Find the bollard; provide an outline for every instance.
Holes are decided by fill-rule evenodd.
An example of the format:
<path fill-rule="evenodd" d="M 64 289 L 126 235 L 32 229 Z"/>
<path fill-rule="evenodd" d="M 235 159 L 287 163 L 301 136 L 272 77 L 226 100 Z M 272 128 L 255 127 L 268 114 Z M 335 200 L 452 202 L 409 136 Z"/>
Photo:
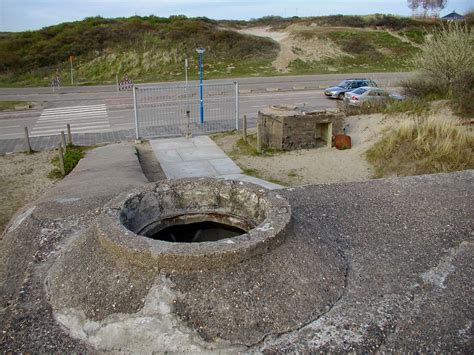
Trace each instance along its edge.
<path fill-rule="evenodd" d="M 59 161 L 60 169 L 62 176 L 64 176 L 66 175 L 65 171 L 64 158 L 62 145 L 60 142 L 58 146 L 59 154 Z"/>
<path fill-rule="evenodd" d="M 32 153 L 32 150 L 29 137 L 28 129 L 25 125 L 24 129 L 25 133 L 25 145 L 26 151 L 29 155 L 30 154 Z"/>
<path fill-rule="evenodd" d="M 68 141 L 68 145 L 71 146 L 73 146 L 73 142 L 71 130 L 70 124 L 68 122 L 67 127 Z"/>
<path fill-rule="evenodd" d="M 64 131 L 61 131 L 60 133 L 60 137 L 62 146 L 64 149 L 65 152 L 67 149 L 67 147 Z"/>
<path fill-rule="evenodd" d="M 261 122 L 259 121 L 257 121 L 257 146 L 256 148 L 258 153 L 262 153 L 262 139 L 261 134 L 262 136 L 262 131 Z"/>
<path fill-rule="evenodd" d="M 243 117 L 243 138 L 244 142 L 248 143 L 247 142 L 247 117 L 245 114 Z"/>

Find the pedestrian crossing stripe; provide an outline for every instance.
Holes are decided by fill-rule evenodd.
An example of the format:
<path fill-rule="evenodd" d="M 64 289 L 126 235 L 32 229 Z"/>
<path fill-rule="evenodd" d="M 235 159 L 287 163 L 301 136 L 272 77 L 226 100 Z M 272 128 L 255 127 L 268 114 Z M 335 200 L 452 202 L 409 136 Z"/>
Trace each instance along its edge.
<path fill-rule="evenodd" d="M 66 131 L 68 123 L 70 124 L 72 133 L 97 133 L 110 131 L 110 124 L 107 111 L 107 106 L 104 104 L 99 104 L 95 105 L 88 105 L 54 108 L 43 110 L 31 131 L 31 137 L 47 136 L 52 135 L 59 135 L 61 131 Z"/>

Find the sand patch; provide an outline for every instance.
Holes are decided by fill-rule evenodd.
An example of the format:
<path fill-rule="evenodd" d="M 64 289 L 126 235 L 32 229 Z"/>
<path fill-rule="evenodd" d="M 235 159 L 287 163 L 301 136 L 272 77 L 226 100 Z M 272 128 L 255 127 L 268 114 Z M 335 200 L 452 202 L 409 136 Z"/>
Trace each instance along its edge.
<path fill-rule="evenodd" d="M 57 154 L 55 151 L 42 151 L 30 155 L 22 153 L 9 154 L 0 157 L 0 233 L 2 233 L 10 219 L 15 213 L 20 208 L 36 198 L 40 194 L 53 185 L 56 181 L 47 177 L 48 173 L 54 168 L 50 163 L 53 156 Z"/>
<path fill-rule="evenodd" d="M 241 135 L 229 135 L 215 138 L 217 144 L 228 154 L 232 154 L 235 162 L 243 169 L 256 170 L 261 178 L 269 180 L 275 180 L 290 186 L 297 186 L 311 184 L 363 181 L 371 179 L 373 174 L 372 166 L 365 160 L 365 153 L 380 136 L 381 131 L 395 122 L 394 119 L 388 119 L 381 114 L 346 117 L 345 121 L 346 133 L 351 136 L 353 149 L 339 151 L 334 148 L 325 148 L 307 149 L 281 153 L 270 156 L 236 155 L 232 153 L 235 144 Z"/>

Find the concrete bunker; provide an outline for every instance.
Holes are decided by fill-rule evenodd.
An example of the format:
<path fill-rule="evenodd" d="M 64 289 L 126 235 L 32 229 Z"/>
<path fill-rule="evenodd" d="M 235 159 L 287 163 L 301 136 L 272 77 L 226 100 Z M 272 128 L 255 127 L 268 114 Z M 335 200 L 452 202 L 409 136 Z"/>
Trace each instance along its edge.
<path fill-rule="evenodd" d="M 335 111 L 331 110 L 310 110 L 296 106 L 286 105 L 274 105 L 263 109 L 258 113 L 258 118 L 261 128 L 261 138 L 263 148 L 282 150 L 287 150 L 306 149 L 326 146 L 331 147 L 333 134 L 343 134 L 343 116 Z"/>
<path fill-rule="evenodd" d="M 207 179 L 184 179 L 151 184 L 115 200 L 112 208 L 108 208 L 98 223 L 102 244 L 111 247 L 105 249 L 124 253 L 133 252 L 134 258 L 140 262 L 145 262 L 140 255 L 148 257 L 148 261 L 160 268 L 187 269 L 194 267 L 213 268 L 224 262 L 238 261 L 261 252 L 280 240 L 282 231 L 289 222 L 291 213 L 289 204 L 276 194 L 259 187 L 241 182 Z"/>
<path fill-rule="evenodd" d="M 221 339 L 231 343 L 250 346 L 259 342 L 267 336 L 293 330 L 327 312 L 344 292 L 347 269 L 345 261 L 336 248 L 327 243 L 309 242 L 300 236 L 291 220 L 291 208 L 287 200 L 278 193 L 249 183 L 208 178 L 171 180 L 144 185 L 117 197 L 106 205 L 94 224 L 74 241 L 52 267 L 46 282 L 49 299 L 62 326 L 88 343 L 98 340 L 95 334 L 106 332 L 113 321 L 116 339 L 146 337 L 142 345 L 153 348 L 152 339 L 164 339 L 181 333 L 182 326 L 197 333 L 210 349 L 219 344 Z M 200 240 L 191 240 L 202 227 L 202 223 L 221 224 L 235 228 L 235 235 L 224 234 L 223 238 L 212 235 Z M 192 227 L 191 237 L 187 240 L 177 238 L 173 241 L 155 237 L 161 232 L 176 226 Z M 94 324 L 96 330 L 92 333 L 88 324 Z M 130 327 L 130 322 L 137 322 L 142 325 Z M 146 326 L 151 318 L 156 326 Z"/>

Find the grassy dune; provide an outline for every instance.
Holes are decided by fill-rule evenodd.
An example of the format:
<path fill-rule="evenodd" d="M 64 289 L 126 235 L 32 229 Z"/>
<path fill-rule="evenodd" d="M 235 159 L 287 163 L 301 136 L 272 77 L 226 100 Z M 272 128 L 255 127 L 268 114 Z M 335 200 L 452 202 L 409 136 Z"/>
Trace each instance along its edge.
<path fill-rule="evenodd" d="M 311 43 L 311 37 L 330 42 L 344 54 L 335 57 L 312 60 L 302 56 L 290 63 L 287 73 L 296 74 L 367 71 L 383 71 L 406 70 L 406 62 L 416 50 L 416 44 L 423 41 L 425 32 L 434 24 L 395 16 L 375 15 L 371 16 L 336 16 L 286 19 L 271 17 L 248 21 L 216 21 L 205 18 L 187 18 L 183 16 L 164 18 L 154 16 L 108 19 L 96 17 L 44 28 L 40 30 L 17 33 L 0 33 L 0 86 L 48 85 L 56 70 L 60 72 L 63 86 L 70 83 L 69 55 L 75 55 L 74 65 L 76 81 L 83 85 L 101 83 L 113 83 L 117 74 L 121 77 L 126 72 L 135 81 L 166 80 L 183 79 L 183 58 L 189 58 L 190 68 L 189 72 L 190 78 L 197 78 L 198 70 L 196 47 L 206 47 L 204 66 L 207 78 L 266 75 L 280 74 L 272 65 L 279 52 L 279 44 L 267 38 L 251 36 L 239 33 L 233 29 L 251 26 L 270 26 L 280 30 L 294 31 L 290 27 L 297 25 L 307 29 L 294 32 L 301 41 Z M 296 45 L 293 50 L 298 56 L 298 49 Z"/>

